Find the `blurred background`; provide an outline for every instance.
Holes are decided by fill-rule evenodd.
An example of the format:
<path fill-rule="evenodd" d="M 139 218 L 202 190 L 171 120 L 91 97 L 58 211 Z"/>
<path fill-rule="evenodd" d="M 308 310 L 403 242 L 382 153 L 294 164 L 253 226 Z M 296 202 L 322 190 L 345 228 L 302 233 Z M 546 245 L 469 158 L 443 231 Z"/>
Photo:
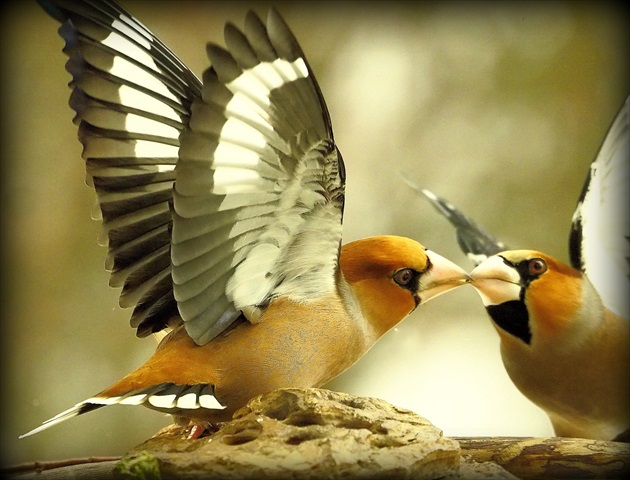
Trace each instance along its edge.
<path fill-rule="evenodd" d="M 614 115 L 629 91 L 628 70 L 628 19 L 614 2 L 518 3 L 274 2 L 300 41 L 324 93 L 348 173 L 344 234 L 345 242 L 381 233 L 413 237 L 468 270 L 472 267 L 457 246 L 450 225 L 402 181 L 400 173 L 452 201 L 513 247 L 540 249 L 567 262 L 568 227 L 583 180 Z M 105 249 L 96 244 L 100 224 L 90 219 L 95 194 L 84 184 L 84 165 L 67 101 L 69 79 L 57 26 L 34 2 L 9 2 L 2 10 L 2 331 L 2 403 L 2 465 L 38 460 L 123 454 L 169 423 L 170 418 L 144 408 L 112 407 L 79 417 L 33 437 L 18 441 L 17 436 L 109 385 L 147 359 L 156 346 L 153 338 L 138 340 L 127 323 L 130 313 L 117 307 L 118 291 L 110 288 L 104 266 Z M 424 305 L 387 335 L 359 362 L 327 386 L 332 389 L 381 398 L 424 415 L 448 435 L 548 436 L 553 432 L 545 415 L 520 394 L 510 382 L 500 360 L 498 338 L 474 289 L 467 286 Z M 168 45 L 199 77 L 207 65 L 205 43 L 222 41 L 224 23 L 230 20 L 241 27 L 246 10 L 253 8 L 264 17 L 270 2 L 128 2 L 121 2 Z"/>

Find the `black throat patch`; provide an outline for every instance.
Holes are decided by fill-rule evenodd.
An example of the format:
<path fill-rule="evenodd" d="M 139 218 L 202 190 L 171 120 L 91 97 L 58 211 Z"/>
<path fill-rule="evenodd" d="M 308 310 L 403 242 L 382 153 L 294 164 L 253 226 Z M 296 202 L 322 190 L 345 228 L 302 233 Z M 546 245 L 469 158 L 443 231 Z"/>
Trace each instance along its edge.
<path fill-rule="evenodd" d="M 488 313 L 497 326 L 529 345 L 531 341 L 531 331 L 529 325 L 529 319 L 527 310 L 522 300 L 511 300 L 498 305 L 492 305 L 485 307 Z"/>

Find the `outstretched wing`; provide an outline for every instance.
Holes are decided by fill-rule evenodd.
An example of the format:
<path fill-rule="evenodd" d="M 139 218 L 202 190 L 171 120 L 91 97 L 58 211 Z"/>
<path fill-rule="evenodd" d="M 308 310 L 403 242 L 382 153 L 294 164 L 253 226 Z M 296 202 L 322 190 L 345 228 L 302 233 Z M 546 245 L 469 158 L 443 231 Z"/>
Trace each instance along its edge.
<path fill-rule="evenodd" d="M 73 74 L 71 104 L 75 111 L 89 179 L 97 192 L 108 250 L 107 266 L 112 272 L 110 284 L 123 287 L 120 302 L 123 307 L 135 307 L 131 322 L 140 337 L 183 321 L 190 336 L 199 344 L 209 341 L 243 313 L 252 322 L 258 321 L 266 305 L 277 295 L 287 295 L 301 302 L 333 291 L 340 243 L 345 181 L 344 163 L 335 145 L 329 115 L 319 87 L 294 37 L 276 11 L 271 11 L 266 25 L 252 12 L 246 18 L 244 33 L 229 23 L 225 30 L 226 50 L 211 44 L 207 49 L 212 66 L 204 74 L 203 85 L 150 31 L 110 0 L 40 1 L 46 10 L 63 24 L 59 31 L 66 41 L 67 69 Z"/>
<path fill-rule="evenodd" d="M 451 204 L 444 199 L 439 197 L 429 190 L 422 188 L 403 177 L 408 185 L 418 192 L 424 195 L 439 212 L 452 224 L 456 231 L 456 237 L 460 248 L 475 265 L 478 265 L 489 257 L 495 254 L 509 249 L 504 243 L 498 240 L 487 232 L 480 226 L 475 223 L 471 218 L 465 215 Z"/>
<path fill-rule="evenodd" d="M 592 282 L 608 308 L 625 317 L 630 319 L 630 303 L 628 294 L 630 288 L 630 178 L 629 121 L 629 98 L 627 98 L 611 126 L 597 156 L 591 165 L 574 213 L 569 238 L 569 248 L 572 265 L 586 274 Z"/>
<path fill-rule="evenodd" d="M 201 95 L 201 82 L 151 32 L 122 8 L 110 1 L 40 1 L 41 4 L 48 13 L 62 23 L 59 32 L 66 42 L 64 51 L 69 58 L 65 67 L 72 75 L 70 105 L 76 112 L 75 118 L 86 164 L 87 181 L 96 191 L 104 228 L 99 243 L 109 246 L 105 267 L 111 272 L 110 286 L 122 287 L 120 306 L 135 308 L 130 321 L 140 337 L 163 329 L 178 312 L 173 295 L 170 259 L 172 220 L 170 209 L 181 132 L 189 122 L 192 101 Z"/>
<path fill-rule="evenodd" d="M 266 27 L 254 13 L 248 14 L 243 33 L 228 23 L 225 34 L 228 51 L 211 44 L 206 50 L 213 66 L 204 73 L 202 97 L 193 103 L 191 123 L 181 138 L 180 160 L 176 168 L 172 257 L 175 296 L 189 335 L 201 344 L 211 339 L 233 321 L 242 311 L 250 321 L 257 322 L 265 306 L 277 295 L 287 295 L 301 301 L 333 292 L 339 251 L 345 180 L 343 161 L 334 143 L 328 112 L 317 83 L 297 42 L 280 16 L 271 9 Z"/>

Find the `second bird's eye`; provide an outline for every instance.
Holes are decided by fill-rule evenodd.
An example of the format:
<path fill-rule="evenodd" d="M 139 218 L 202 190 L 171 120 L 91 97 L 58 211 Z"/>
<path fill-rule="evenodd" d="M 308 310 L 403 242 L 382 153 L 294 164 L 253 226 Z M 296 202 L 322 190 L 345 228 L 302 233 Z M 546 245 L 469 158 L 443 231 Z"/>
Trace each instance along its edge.
<path fill-rule="evenodd" d="M 528 263 L 528 269 L 530 274 L 538 276 L 546 272 L 547 268 L 547 264 L 543 259 L 539 258 L 533 258 Z"/>
<path fill-rule="evenodd" d="M 414 277 L 413 270 L 408 268 L 404 268 L 397 271 L 393 276 L 394 281 L 401 286 L 408 286 Z"/>

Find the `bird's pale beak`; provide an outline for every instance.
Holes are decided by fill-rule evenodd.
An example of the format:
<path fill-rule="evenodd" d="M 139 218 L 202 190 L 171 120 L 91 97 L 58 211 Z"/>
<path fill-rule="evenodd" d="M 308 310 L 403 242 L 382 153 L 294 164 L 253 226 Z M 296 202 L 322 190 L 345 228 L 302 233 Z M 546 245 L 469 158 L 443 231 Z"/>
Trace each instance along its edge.
<path fill-rule="evenodd" d="M 496 305 L 519 298 L 521 288 L 520 281 L 520 277 L 517 271 L 505 264 L 502 258 L 496 255 L 489 258 L 476 267 L 470 274 L 471 283 L 480 295 L 483 301 L 484 305 Z"/>
<path fill-rule="evenodd" d="M 423 274 L 420 279 L 419 288 L 419 294 L 421 303 L 426 303 L 431 299 L 462 285 L 470 281 L 470 278 L 463 269 L 447 259 L 430 250 L 426 250 L 426 254 L 432 266 L 432 268 Z"/>

